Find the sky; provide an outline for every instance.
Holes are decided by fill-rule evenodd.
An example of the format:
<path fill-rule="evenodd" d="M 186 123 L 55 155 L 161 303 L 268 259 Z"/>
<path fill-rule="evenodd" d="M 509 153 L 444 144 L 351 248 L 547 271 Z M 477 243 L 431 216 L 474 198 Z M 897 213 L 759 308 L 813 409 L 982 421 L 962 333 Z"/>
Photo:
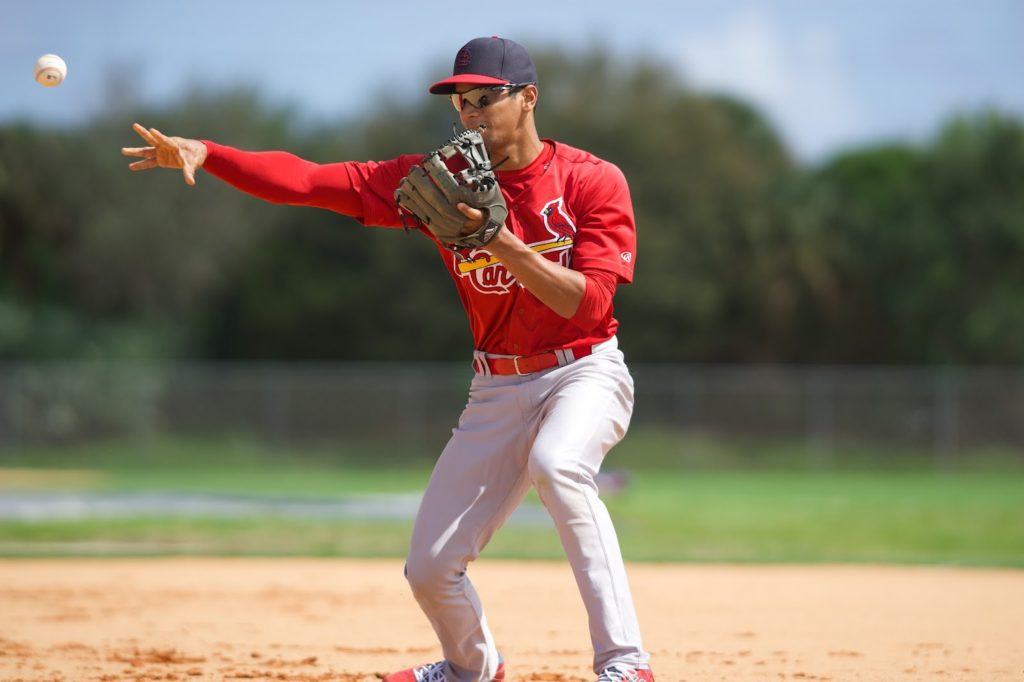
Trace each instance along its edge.
<path fill-rule="evenodd" d="M 127 78 L 136 99 L 153 104 L 172 102 L 191 83 L 213 88 L 242 85 L 258 87 L 268 101 L 291 106 L 313 121 L 375 112 L 374 92 L 393 88 L 399 99 L 426 96 L 426 85 L 448 75 L 457 48 L 476 36 L 501 35 L 533 48 L 584 50 L 601 44 L 623 59 L 643 57 L 663 63 L 696 90 L 727 93 L 750 101 L 769 118 L 797 156 L 812 163 L 848 148 L 897 139 L 917 142 L 928 139 L 950 115 L 992 107 L 1024 118 L 1024 0 L 611 0 L 519 0 L 509 3 L 425 2 L 186 0 L 159 2 L 131 0 L 0 0 L 0 123 L 26 119 L 42 125 L 75 125 L 109 107 L 111 74 Z M 68 63 L 68 79 L 58 88 L 43 88 L 31 79 L 35 59 L 43 53 L 59 53 Z"/>

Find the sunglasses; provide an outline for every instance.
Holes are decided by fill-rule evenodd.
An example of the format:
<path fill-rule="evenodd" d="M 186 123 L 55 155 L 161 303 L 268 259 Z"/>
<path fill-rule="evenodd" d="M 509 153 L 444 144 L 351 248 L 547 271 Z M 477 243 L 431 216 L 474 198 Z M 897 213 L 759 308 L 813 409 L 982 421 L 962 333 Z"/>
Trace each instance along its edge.
<path fill-rule="evenodd" d="M 529 84 L 506 84 L 497 86 L 483 86 L 475 88 L 463 93 L 451 94 L 451 100 L 456 110 L 461 112 L 468 103 L 479 110 L 493 103 L 501 92 L 508 92 L 512 93 L 517 92 Z"/>

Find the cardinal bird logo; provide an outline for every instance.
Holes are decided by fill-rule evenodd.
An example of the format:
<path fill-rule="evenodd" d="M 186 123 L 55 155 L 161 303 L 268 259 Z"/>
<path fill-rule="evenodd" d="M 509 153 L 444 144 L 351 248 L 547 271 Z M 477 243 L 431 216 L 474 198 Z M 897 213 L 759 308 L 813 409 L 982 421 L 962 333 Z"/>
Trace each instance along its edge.
<path fill-rule="evenodd" d="M 541 213 L 543 217 L 545 226 L 550 233 L 555 236 L 558 241 L 572 241 L 576 233 L 576 227 L 571 218 L 565 213 L 563 196 L 549 202 L 542 208 Z"/>
<path fill-rule="evenodd" d="M 534 227 L 531 233 L 542 239 L 526 243 L 530 249 L 565 266 L 570 268 L 575 236 L 577 229 L 572 219 L 565 211 L 563 196 L 546 203 L 539 212 L 545 228 L 552 238 L 544 239 L 538 228 Z M 468 258 L 461 258 L 452 254 L 452 267 L 459 276 L 466 277 L 473 288 L 480 293 L 489 294 L 508 294 L 514 286 L 521 286 L 515 278 L 498 259 L 484 249 L 475 249 L 468 254 Z"/>

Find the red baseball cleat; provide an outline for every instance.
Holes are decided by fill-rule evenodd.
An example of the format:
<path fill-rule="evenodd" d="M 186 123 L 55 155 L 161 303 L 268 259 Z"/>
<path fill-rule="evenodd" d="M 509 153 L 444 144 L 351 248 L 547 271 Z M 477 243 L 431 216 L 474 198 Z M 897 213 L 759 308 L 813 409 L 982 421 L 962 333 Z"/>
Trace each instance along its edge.
<path fill-rule="evenodd" d="M 654 682 L 654 677 L 652 671 L 648 668 L 636 669 L 631 667 L 618 665 L 610 665 L 602 671 L 596 682 Z"/>
<path fill-rule="evenodd" d="M 447 682 L 446 672 L 448 668 L 447 660 L 408 669 L 393 673 L 384 678 L 383 682 Z M 503 661 L 499 663 L 496 675 L 491 682 L 503 682 L 505 673 Z"/>

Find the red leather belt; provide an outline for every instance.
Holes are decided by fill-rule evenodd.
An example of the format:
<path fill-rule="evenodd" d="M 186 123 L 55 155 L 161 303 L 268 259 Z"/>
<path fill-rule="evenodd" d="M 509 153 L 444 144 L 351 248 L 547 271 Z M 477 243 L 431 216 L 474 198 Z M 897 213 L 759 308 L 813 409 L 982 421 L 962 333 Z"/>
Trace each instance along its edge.
<path fill-rule="evenodd" d="M 504 376 L 509 375 L 523 376 L 554 367 L 567 365 L 575 360 L 592 354 L 593 346 L 587 345 L 560 349 L 524 356 L 511 356 L 491 355 L 484 353 L 476 353 L 473 362 L 473 369 L 479 374 Z"/>

